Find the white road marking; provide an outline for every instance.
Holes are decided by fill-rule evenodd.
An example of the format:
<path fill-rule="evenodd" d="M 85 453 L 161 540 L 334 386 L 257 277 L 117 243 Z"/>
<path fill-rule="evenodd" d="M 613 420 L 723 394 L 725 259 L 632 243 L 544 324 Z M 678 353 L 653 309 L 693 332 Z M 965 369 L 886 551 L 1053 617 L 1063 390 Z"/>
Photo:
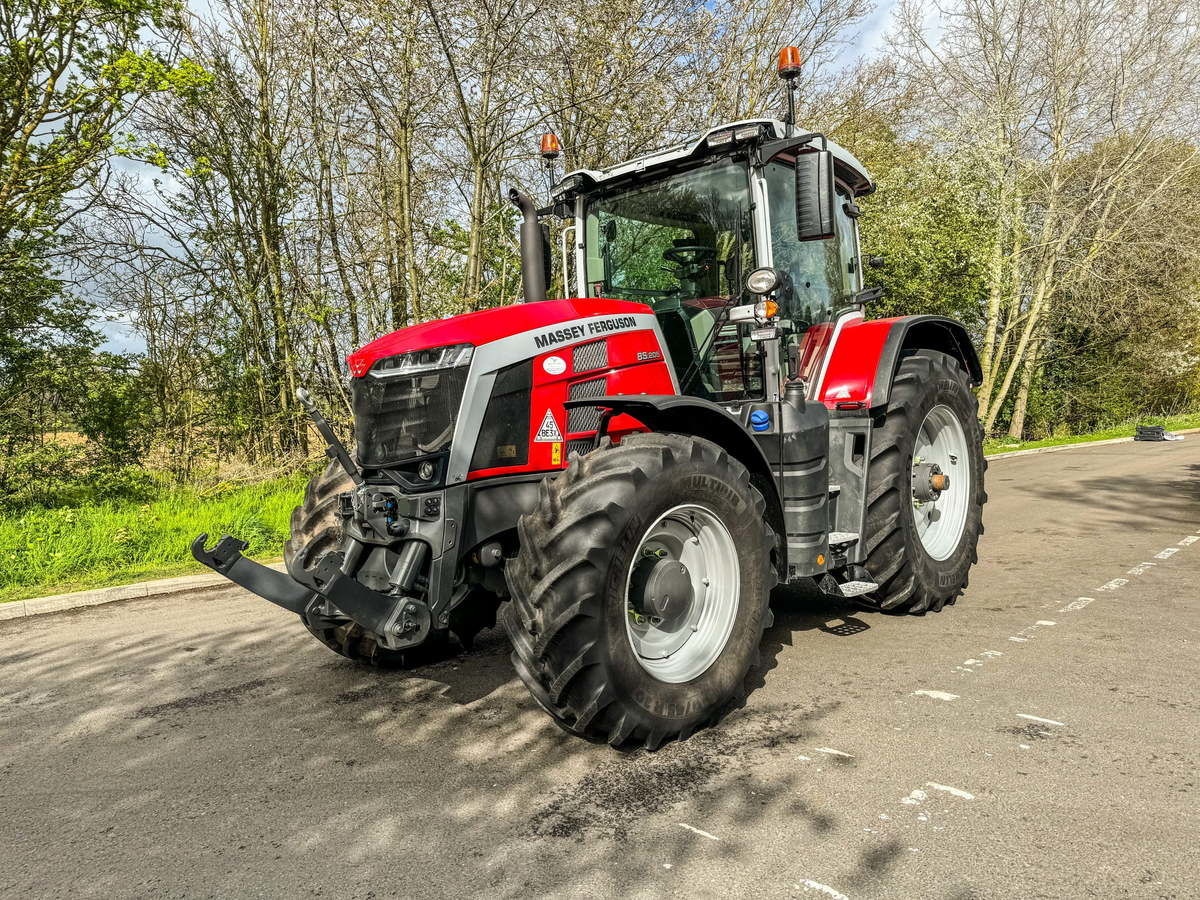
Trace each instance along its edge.
<path fill-rule="evenodd" d="M 806 755 L 799 755 L 795 758 L 798 760 L 805 761 L 811 761 L 812 758 Z"/>
<path fill-rule="evenodd" d="M 1084 597 L 1080 597 L 1070 603 L 1058 611 L 1061 612 L 1077 611 L 1084 608 L 1094 601 L 1094 598 Z"/>
<path fill-rule="evenodd" d="M 913 806 L 918 805 L 925 801 L 928 795 L 924 790 L 918 789 L 914 789 L 908 796 L 899 800 L 903 804 Z"/>
<path fill-rule="evenodd" d="M 1061 726 L 1065 727 L 1065 723 L 1054 720 L 1026 714 L 1017 714 L 1018 717 L 1028 720 L 1055 726 Z"/>
<path fill-rule="evenodd" d="M 855 758 L 850 754 L 833 748 L 825 747 L 812 748 L 817 752 L 845 758 Z"/>
<path fill-rule="evenodd" d="M 668 863 L 664 863 L 663 866 L 664 869 L 670 869 L 673 867 L 672 864 Z"/>
<path fill-rule="evenodd" d="M 1010 636 L 1008 640 L 1016 642 L 1027 642 L 1032 634 L 1040 627 L 1047 626 L 1054 626 L 1056 622 L 1045 620 L 1038 620 L 1036 623 L 1019 631 L 1016 636 Z"/>
<path fill-rule="evenodd" d="M 1000 651 L 986 650 L 981 653 L 981 656 L 989 658 L 993 658 L 998 657 L 1003 655 Z"/>
<path fill-rule="evenodd" d="M 971 800 L 975 799 L 974 795 L 966 791 L 949 786 L 931 782 L 927 782 L 926 786 L 939 791 L 947 793 L 965 800 Z"/>
<path fill-rule="evenodd" d="M 951 701 L 959 699 L 959 695 L 937 690 L 922 690 L 913 691 L 913 696 L 923 696 L 944 701 Z"/>
<path fill-rule="evenodd" d="M 1180 540 L 1179 543 L 1182 546 L 1189 546 L 1200 540 L 1200 535 L 1190 535 Z"/>
<path fill-rule="evenodd" d="M 1127 572 L 1126 574 L 1138 576 L 1142 575 L 1152 567 L 1156 566 L 1156 563 L 1148 562 L 1139 563 L 1139 564 Z"/>
<path fill-rule="evenodd" d="M 720 841 L 720 838 L 708 832 L 686 823 L 678 823 L 680 828 L 681 827 L 698 835 L 713 841 Z"/>
<path fill-rule="evenodd" d="M 1168 547 L 1156 554 L 1155 553 L 1155 558 L 1160 559 L 1167 559 L 1179 551 L 1179 547 Z"/>
<path fill-rule="evenodd" d="M 1024 745 L 1023 743 L 1018 745 L 1020 749 L 1025 750 L 1031 749 L 1031 745 L 1025 744 Z"/>
<path fill-rule="evenodd" d="M 972 658 L 964 661 L 963 666 L 979 666 L 983 664 L 982 661 Z"/>
<path fill-rule="evenodd" d="M 1098 588 L 1097 591 L 1114 591 L 1129 583 L 1127 579 L 1117 578 L 1111 580 Z"/>
<path fill-rule="evenodd" d="M 812 890 L 825 894 L 835 900 L 850 900 L 847 896 L 843 894 L 831 887 L 809 879 L 805 879 L 799 884 L 795 885 L 796 889 L 807 891 Z"/>

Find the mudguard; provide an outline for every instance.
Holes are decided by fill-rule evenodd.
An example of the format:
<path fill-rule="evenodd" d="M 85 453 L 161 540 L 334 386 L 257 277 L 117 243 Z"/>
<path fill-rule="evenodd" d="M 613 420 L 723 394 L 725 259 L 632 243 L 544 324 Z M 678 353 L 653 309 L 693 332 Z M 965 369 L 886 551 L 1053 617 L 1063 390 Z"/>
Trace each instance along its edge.
<path fill-rule="evenodd" d="M 982 371 L 977 354 L 963 325 L 947 317 L 928 315 L 898 317 L 867 321 L 857 313 L 840 318 L 825 338 L 833 344 L 810 392 L 829 408 L 837 410 L 862 410 L 886 405 L 889 400 L 892 380 L 902 355 L 908 350 L 931 349 L 942 351 L 958 359 L 975 386 L 982 382 Z"/>

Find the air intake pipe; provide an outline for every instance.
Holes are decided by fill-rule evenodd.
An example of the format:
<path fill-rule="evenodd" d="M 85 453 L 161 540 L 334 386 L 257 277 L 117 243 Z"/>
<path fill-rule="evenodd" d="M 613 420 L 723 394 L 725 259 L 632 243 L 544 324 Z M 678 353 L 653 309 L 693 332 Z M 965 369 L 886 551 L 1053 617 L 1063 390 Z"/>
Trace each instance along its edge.
<path fill-rule="evenodd" d="M 535 204 L 529 196 L 512 187 L 508 193 L 508 199 L 524 214 L 520 229 L 520 252 L 521 258 L 523 290 L 525 302 L 541 301 L 547 299 L 547 252 L 545 240 L 538 218 Z"/>

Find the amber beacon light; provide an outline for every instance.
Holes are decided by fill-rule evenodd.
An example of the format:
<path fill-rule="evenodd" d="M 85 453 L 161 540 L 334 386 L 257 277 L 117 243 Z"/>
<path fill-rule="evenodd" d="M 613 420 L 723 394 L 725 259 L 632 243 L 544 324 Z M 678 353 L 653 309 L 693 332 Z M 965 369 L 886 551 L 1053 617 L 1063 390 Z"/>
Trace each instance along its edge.
<path fill-rule="evenodd" d="M 800 49 L 795 46 L 785 46 L 779 52 L 777 69 L 779 77 L 790 80 L 796 77 L 800 74 L 802 66 L 802 60 Z"/>
<path fill-rule="evenodd" d="M 561 148 L 559 140 L 556 134 L 552 132 L 547 132 L 541 135 L 540 148 L 540 154 L 545 160 L 550 161 L 556 160 L 559 156 L 561 152 Z"/>

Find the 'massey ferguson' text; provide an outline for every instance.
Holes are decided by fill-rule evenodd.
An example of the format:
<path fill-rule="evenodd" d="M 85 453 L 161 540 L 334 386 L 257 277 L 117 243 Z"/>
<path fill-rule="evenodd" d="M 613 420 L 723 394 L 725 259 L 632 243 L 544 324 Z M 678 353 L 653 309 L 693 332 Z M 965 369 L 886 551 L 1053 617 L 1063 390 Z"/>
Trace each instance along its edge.
<path fill-rule="evenodd" d="M 631 329 L 637 327 L 637 320 L 632 316 L 620 316 L 602 319 L 596 319 L 551 330 L 534 336 L 536 348 L 541 349 L 604 334 Z"/>

